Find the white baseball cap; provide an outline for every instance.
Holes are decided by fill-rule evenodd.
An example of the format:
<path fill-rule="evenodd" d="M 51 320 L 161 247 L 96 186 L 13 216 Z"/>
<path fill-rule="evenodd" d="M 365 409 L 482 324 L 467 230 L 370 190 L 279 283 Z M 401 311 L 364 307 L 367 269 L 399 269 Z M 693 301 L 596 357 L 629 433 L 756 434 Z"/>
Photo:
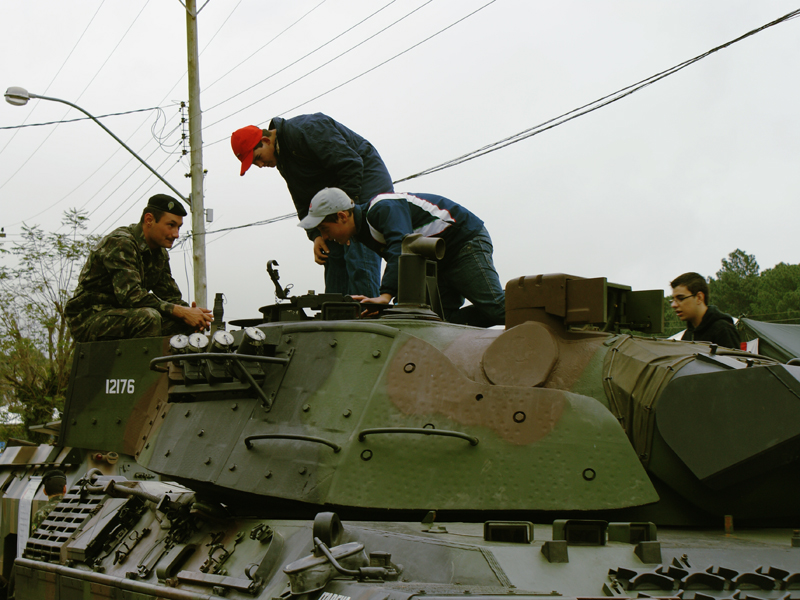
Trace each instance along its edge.
<path fill-rule="evenodd" d="M 345 192 L 338 188 L 323 188 L 312 198 L 307 216 L 297 225 L 307 230 L 313 229 L 319 225 L 328 215 L 333 214 L 353 208 L 354 203 Z"/>

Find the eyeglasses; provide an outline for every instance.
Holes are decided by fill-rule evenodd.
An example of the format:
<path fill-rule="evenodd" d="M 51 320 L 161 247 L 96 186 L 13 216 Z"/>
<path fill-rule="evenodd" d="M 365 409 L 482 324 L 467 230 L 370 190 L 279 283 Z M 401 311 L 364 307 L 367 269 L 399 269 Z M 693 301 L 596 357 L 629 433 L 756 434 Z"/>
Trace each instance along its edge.
<path fill-rule="evenodd" d="M 680 303 L 689 298 L 697 296 L 695 295 L 697 294 L 693 294 L 689 295 L 681 296 L 682 295 L 673 296 L 673 300 L 676 302 Z"/>

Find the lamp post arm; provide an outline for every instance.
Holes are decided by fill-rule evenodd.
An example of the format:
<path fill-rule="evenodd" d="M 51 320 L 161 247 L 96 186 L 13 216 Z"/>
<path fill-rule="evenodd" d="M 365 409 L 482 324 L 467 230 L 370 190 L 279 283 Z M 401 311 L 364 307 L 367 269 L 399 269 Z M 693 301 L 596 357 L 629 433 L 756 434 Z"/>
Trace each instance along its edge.
<path fill-rule="evenodd" d="M 152 173 L 176 194 L 180 200 L 190 206 L 190 201 L 185 197 L 173 186 L 167 181 L 146 162 L 140 157 L 127 145 L 102 123 L 96 118 L 84 109 L 70 102 L 59 98 L 43 96 L 28 92 L 29 98 L 41 99 L 63 103 L 78 110 L 91 119 L 102 128 L 110 135 Z"/>

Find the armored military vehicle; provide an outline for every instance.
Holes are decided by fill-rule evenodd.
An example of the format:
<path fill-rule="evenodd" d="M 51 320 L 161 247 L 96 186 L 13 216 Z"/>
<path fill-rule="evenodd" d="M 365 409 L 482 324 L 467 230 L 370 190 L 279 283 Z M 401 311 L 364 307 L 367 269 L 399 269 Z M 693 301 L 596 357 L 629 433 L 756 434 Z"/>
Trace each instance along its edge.
<path fill-rule="evenodd" d="M 279 302 L 260 309 L 260 316 L 205 334 L 79 344 L 62 421 L 49 425 L 54 444 L 9 446 L 0 457 L 2 573 L 6 594 L 21 600 L 107 598 L 334 600 L 647 597 L 695 599 L 800 599 L 800 479 L 800 369 L 764 357 L 705 344 L 654 339 L 663 324 L 662 291 L 638 292 L 602 279 L 548 274 L 511 280 L 506 287 L 507 316 L 505 328 L 479 329 L 442 322 L 437 313 L 434 265 L 405 248 L 398 305 L 368 316 L 349 298 L 332 295 L 289 296 L 270 264 Z M 40 475 L 56 466 L 68 474 L 68 493 L 33 532 L 29 521 L 44 501 Z"/>

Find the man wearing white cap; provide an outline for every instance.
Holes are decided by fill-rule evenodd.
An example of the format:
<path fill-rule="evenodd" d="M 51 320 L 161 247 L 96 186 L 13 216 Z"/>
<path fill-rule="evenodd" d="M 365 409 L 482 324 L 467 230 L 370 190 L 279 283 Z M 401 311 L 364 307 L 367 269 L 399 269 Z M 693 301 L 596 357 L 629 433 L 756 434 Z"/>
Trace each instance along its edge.
<path fill-rule="evenodd" d="M 444 197 L 432 194 L 390 193 L 377 195 L 364 205 L 354 203 L 345 192 L 337 188 L 325 188 L 315 195 L 310 204 L 308 214 L 298 225 L 306 230 L 317 228 L 323 238 L 345 245 L 357 240 L 380 255 L 387 263 L 380 285 L 380 295 L 374 297 L 352 296 L 366 303 L 389 303 L 398 293 L 398 264 L 403 238 L 411 233 L 419 233 L 426 237 L 439 237 L 446 241 L 446 252 L 438 267 L 438 283 L 445 319 L 451 322 L 483 327 L 505 324 L 505 303 L 504 292 L 492 261 L 493 245 L 482 220 L 462 206 Z M 471 306 L 462 307 L 465 298 L 471 302 Z"/>

